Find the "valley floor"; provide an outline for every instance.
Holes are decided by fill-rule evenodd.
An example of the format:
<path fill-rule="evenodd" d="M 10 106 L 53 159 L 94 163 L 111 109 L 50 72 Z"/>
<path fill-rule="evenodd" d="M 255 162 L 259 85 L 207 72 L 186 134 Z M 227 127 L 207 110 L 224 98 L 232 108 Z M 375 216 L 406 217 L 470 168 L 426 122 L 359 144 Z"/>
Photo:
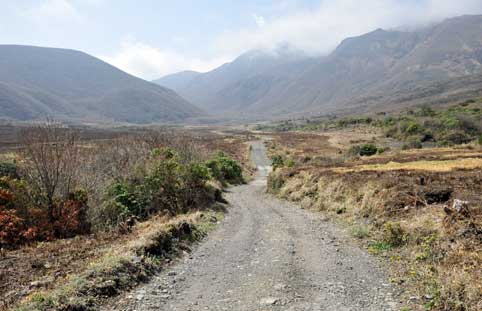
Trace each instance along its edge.
<path fill-rule="evenodd" d="M 157 276 L 149 283 L 140 287 L 105 306 L 104 310 L 314 310 L 398 310 L 397 289 L 392 286 L 378 260 L 350 242 L 348 235 L 336 225 L 326 221 L 318 214 L 308 212 L 291 203 L 279 200 L 266 193 L 266 166 L 268 162 L 262 142 L 254 142 L 252 150 L 252 159 L 259 168 L 259 176 L 249 184 L 231 188 L 226 197 L 232 205 L 224 221 L 216 231 L 192 253 L 181 262 Z"/>

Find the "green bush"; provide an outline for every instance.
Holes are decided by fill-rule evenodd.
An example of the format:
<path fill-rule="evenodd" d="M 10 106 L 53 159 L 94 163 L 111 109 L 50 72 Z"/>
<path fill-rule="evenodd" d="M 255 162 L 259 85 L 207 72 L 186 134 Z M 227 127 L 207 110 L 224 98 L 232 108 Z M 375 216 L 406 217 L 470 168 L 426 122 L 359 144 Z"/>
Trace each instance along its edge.
<path fill-rule="evenodd" d="M 390 116 L 389 116 L 385 118 L 384 118 L 382 122 L 382 126 L 394 126 L 396 123 L 396 119 L 394 117 Z"/>
<path fill-rule="evenodd" d="M 444 127 L 450 129 L 455 129 L 459 127 L 459 121 L 455 116 L 451 115 L 444 115 L 441 120 Z"/>
<path fill-rule="evenodd" d="M 293 159 L 288 159 L 286 162 L 286 167 L 289 167 L 290 168 L 295 166 L 295 163 Z"/>
<path fill-rule="evenodd" d="M 284 162 L 283 157 L 279 155 L 276 155 L 271 158 L 273 169 L 276 170 L 276 169 L 284 166 Z"/>
<path fill-rule="evenodd" d="M 380 154 L 382 154 L 390 150 L 390 148 L 388 147 L 378 147 L 377 153 Z"/>
<path fill-rule="evenodd" d="M 9 162 L 0 162 L 0 177 L 6 177 L 17 178 L 18 176 L 17 171 L 17 167 L 15 163 Z"/>
<path fill-rule="evenodd" d="M 410 120 L 412 121 L 408 121 L 403 124 L 402 125 L 402 132 L 406 135 L 414 135 L 419 133 L 423 130 L 423 126 L 419 123 L 416 121 Z"/>
<path fill-rule="evenodd" d="M 205 165 L 210 170 L 211 176 L 218 180 L 222 182 L 228 182 L 232 184 L 242 183 L 243 179 L 242 174 L 242 169 L 240 165 L 233 159 L 222 152 L 218 152 L 213 159 L 207 161 Z"/>
<path fill-rule="evenodd" d="M 107 192 L 107 200 L 103 207 L 102 216 L 108 224 L 115 225 L 130 216 L 134 216 L 140 219 L 146 219 L 152 215 L 161 212 L 167 212 L 173 215 L 187 212 L 192 209 L 201 208 L 213 197 L 211 188 L 207 186 L 207 182 L 211 177 L 211 171 L 207 164 L 196 162 L 181 164 L 177 153 L 171 149 L 156 149 L 151 152 L 152 162 L 148 169 L 134 173 L 126 179 L 114 182 Z M 211 164 L 221 178 L 232 178 L 241 174 L 241 170 L 238 164 L 222 154 L 218 154 Z"/>
<path fill-rule="evenodd" d="M 370 156 L 374 155 L 378 152 L 378 148 L 375 145 L 371 144 L 366 144 L 362 145 L 356 145 L 351 147 L 348 151 L 348 155 L 351 156 Z"/>
<path fill-rule="evenodd" d="M 111 222 L 115 224 L 115 223 L 133 215 L 145 217 L 144 213 L 145 205 L 141 202 L 139 194 L 136 190 L 137 186 L 127 181 L 120 181 L 114 183 L 108 191 L 108 195 L 111 199 L 108 204 L 109 205 L 108 210 L 113 214 L 109 216 L 116 219 L 111 219 Z"/>
<path fill-rule="evenodd" d="M 366 124 L 371 124 L 373 121 L 374 120 L 370 117 L 360 116 L 362 117 L 357 117 L 347 118 L 341 119 L 336 122 L 336 127 L 340 128 L 344 128 L 351 125 Z"/>
<path fill-rule="evenodd" d="M 407 236 L 405 232 L 401 227 L 400 223 L 397 223 L 387 222 L 384 229 L 383 234 L 383 242 L 386 243 L 392 247 L 397 247 L 401 246 L 406 243 L 407 237 Z"/>
<path fill-rule="evenodd" d="M 378 149 L 375 145 L 371 144 L 365 144 L 360 147 L 359 155 L 362 156 L 371 156 L 376 154 L 378 150 Z"/>

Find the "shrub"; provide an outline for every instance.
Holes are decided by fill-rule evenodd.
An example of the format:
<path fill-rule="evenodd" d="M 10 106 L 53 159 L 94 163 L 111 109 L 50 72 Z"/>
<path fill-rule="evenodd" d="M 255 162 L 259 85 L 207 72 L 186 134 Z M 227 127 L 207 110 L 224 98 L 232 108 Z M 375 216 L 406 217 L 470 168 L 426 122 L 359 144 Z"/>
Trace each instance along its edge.
<path fill-rule="evenodd" d="M 459 131 L 455 131 L 447 134 L 442 137 L 442 140 L 447 142 L 450 144 L 457 144 L 455 145 L 461 144 L 468 143 L 473 140 L 472 139 L 472 138 L 464 132 Z"/>
<path fill-rule="evenodd" d="M 24 239 L 23 235 L 25 231 L 25 227 L 24 220 L 17 216 L 16 211 L 11 209 L 7 209 L 3 206 L 0 206 L 0 248 L 7 247 L 5 248 L 10 248 L 21 243 L 23 243 Z"/>
<path fill-rule="evenodd" d="M 367 226 L 360 225 L 353 227 L 351 230 L 351 234 L 355 237 L 359 239 L 363 239 L 369 236 L 370 234 L 369 228 Z"/>
<path fill-rule="evenodd" d="M 27 129 L 23 131 L 21 137 L 23 144 L 24 159 L 26 159 L 25 167 L 22 173 L 36 193 L 39 204 L 47 209 L 51 224 L 55 221 L 53 214 L 57 198 L 64 200 L 71 190 L 75 188 L 75 179 L 79 162 L 79 147 L 77 141 L 77 132 L 62 127 L 58 124 L 49 120 L 47 123 Z"/>
<path fill-rule="evenodd" d="M 469 105 L 470 104 L 478 102 L 474 99 L 469 99 L 465 101 L 461 103 L 460 102 L 460 106 L 465 107 Z"/>
<path fill-rule="evenodd" d="M 286 162 L 286 167 L 290 168 L 295 166 L 295 163 L 293 159 L 288 159 Z"/>
<path fill-rule="evenodd" d="M 336 122 L 336 127 L 340 128 L 344 128 L 350 125 L 367 124 L 371 124 L 373 121 L 374 120 L 370 117 L 361 116 L 359 117 L 347 118 L 341 119 Z"/>
<path fill-rule="evenodd" d="M 463 132 L 471 135 L 475 135 L 480 134 L 482 130 L 480 122 L 477 122 L 473 117 L 466 114 L 460 114 L 456 117 L 458 121 L 458 129 Z"/>
<path fill-rule="evenodd" d="M 6 208 L 11 208 L 13 204 L 13 199 L 14 197 L 12 193 L 8 189 L 4 189 L 0 188 L 0 206 L 4 206 Z"/>
<path fill-rule="evenodd" d="M 394 117 L 390 116 L 383 118 L 383 120 L 382 125 L 385 126 L 394 126 L 396 123 L 396 121 Z"/>
<path fill-rule="evenodd" d="M 394 125 L 388 126 L 384 133 L 386 137 L 390 137 L 394 138 L 398 136 L 398 127 Z"/>
<path fill-rule="evenodd" d="M 371 156 L 376 154 L 378 150 L 378 149 L 375 145 L 371 144 L 365 144 L 360 146 L 359 153 L 360 156 Z"/>
<path fill-rule="evenodd" d="M 406 150 L 409 149 L 421 149 L 423 148 L 422 141 L 417 137 L 410 137 L 406 143 L 402 146 L 402 149 Z"/>
<path fill-rule="evenodd" d="M 45 213 L 37 213 L 38 209 L 31 208 L 27 208 L 16 206 L 17 200 L 13 192 L 5 187 L 10 187 L 12 180 L 2 180 L 2 189 L 0 189 L 0 247 L 13 248 L 21 244 L 32 241 L 49 239 L 52 235 L 52 226 L 48 223 L 47 218 Z"/>
<path fill-rule="evenodd" d="M 213 176 L 219 180 L 233 182 L 241 179 L 241 169 L 237 162 L 222 153 L 218 153 L 215 158 L 204 163 L 194 161 L 183 165 L 177 152 L 172 149 L 157 149 L 150 153 L 153 162 L 148 170 L 139 172 L 112 184 L 107 194 L 107 202 L 103 204 L 101 216 L 107 220 L 106 224 L 115 225 L 132 216 L 142 219 L 146 219 L 152 215 L 161 212 L 167 212 L 173 215 L 186 212 L 192 209 L 200 208 L 214 197 L 212 188 L 207 187 L 207 181 Z"/>
<path fill-rule="evenodd" d="M 390 150 L 390 147 L 378 147 L 377 152 L 378 154 L 382 154 Z"/>
<path fill-rule="evenodd" d="M 243 179 L 242 176 L 242 169 L 240 165 L 233 159 L 226 155 L 222 152 L 218 152 L 213 159 L 207 161 L 205 165 L 210 171 L 211 175 L 215 178 L 220 181 L 224 181 L 235 184 L 236 183 L 241 183 Z"/>
<path fill-rule="evenodd" d="M 407 122 L 403 124 L 402 131 L 405 135 L 412 135 L 420 133 L 423 129 L 422 125 L 419 123 L 415 121 L 407 121 Z"/>
<path fill-rule="evenodd" d="M 55 220 L 53 224 L 54 236 L 58 238 L 68 238 L 77 235 L 90 233 L 90 225 L 87 219 L 87 204 L 88 200 L 87 193 L 82 190 L 78 190 L 73 193 L 69 194 L 69 198 L 63 202 L 58 203 L 57 207 L 54 211 L 54 216 Z"/>
<path fill-rule="evenodd" d="M 7 177 L 14 178 L 18 178 L 17 167 L 15 163 L 7 162 L 0 162 L 0 177 Z"/>
<path fill-rule="evenodd" d="M 136 216 L 143 219 L 147 217 L 148 211 L 147 212 L 146 196 L 150 194 L 146 184 L 144 187 L 145 192 L 142 191 L 141 184 L 137 184 L 135 180 L 127 180 L 123 181 L 115 182 L 108 191 L 108 195 L 111 199 L 106 202 L 106 214 L 102 216 L 108 217 L 109 221 L 114 225 L 124 220 L 130 216 Z"/>
<path fill-rule="evenodd" d="M 445 128 L 451 129 L 455 129 L 459 127 L 459 121 L 455 116 L 451 115 L 446 115 L 442 117 L 442 123 Z"/>
<path fill-rule="evenodd" d="M 421 142 L 433 142 L 435 140 L 434 135 L 430 132 L 428 131 L 424 133 L 423 134 L 420 139 Z"/>
<path fill-rule="evenodd" d="M 281 155 L 276 155 L 271 158 L 272 165 L 274 170 L 276 170 L 276 169 L 284 166 L 284 161 Z"/>
<path fill-rule="evenodd" d="M 397 247 L 402 245 L 405 244 L 407 237 L 404 230 L 401 227 L 400 223 L 397 223 L 387 222 L 384 229 L 383 234 L 383 242 L 384 242 L 393 247 Z"/>
<path fill-rule="evenodd" d="M 202 187 L 205 185 L 206 181 L 210 179 L 210 174 L 209 169 L 205 164 L 197 163 L 192 163 L 187 166 L 186 182 L 189 186 L 193 188 Z"/>

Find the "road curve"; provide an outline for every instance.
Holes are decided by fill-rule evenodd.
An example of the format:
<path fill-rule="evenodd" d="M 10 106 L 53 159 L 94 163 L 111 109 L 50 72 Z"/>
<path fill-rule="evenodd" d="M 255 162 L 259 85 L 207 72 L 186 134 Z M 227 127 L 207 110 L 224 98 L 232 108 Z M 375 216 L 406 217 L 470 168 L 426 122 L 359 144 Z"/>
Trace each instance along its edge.
<path fill-rule="evenodd" d="M 252 159 L 260 168 L 258 178 L 249 184 L 232 188 L 226 196 L 231 205 L 229 212 L 221 225 L 187 257 L 146 284 L 118 299 L 116 303 L 108 306 L 104 310 L 183 310 L 228 310 L 232 311 L 275 310 L 331 310 L 335 311 L 356 310 L 394 310 L 398 309 L 386 276 L 379 267 L 376 260 L 365 252 L 353 245 L 341 230 L 315 213 L 307 212 L 290 203 L 278 200 L 266 193 L 266 176 L 270 169 L 262 142 L 252 142 Z"/>

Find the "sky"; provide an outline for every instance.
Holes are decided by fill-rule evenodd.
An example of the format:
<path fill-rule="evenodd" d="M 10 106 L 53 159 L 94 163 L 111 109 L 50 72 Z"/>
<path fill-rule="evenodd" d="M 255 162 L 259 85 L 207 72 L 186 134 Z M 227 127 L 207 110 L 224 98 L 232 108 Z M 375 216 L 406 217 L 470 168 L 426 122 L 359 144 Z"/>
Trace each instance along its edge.
<path fill-rule="evenodd" d="M 270 49 L 286 43 L 313 55 L 327 55 L 345 38 L 360 35 L 378 28 L 417 27 L 440 21 L 446 18 L 466 14 L 482 14 L 482 0 L 189 0 L 0 0 L 2 7 L 0 14 L 0 44 L 17 44 L 76 49 L 100 58 L 127 72 L 148 80 L 156 79 L 168 74 L 184 70 L 209 71 L 251 49 Z"/>

